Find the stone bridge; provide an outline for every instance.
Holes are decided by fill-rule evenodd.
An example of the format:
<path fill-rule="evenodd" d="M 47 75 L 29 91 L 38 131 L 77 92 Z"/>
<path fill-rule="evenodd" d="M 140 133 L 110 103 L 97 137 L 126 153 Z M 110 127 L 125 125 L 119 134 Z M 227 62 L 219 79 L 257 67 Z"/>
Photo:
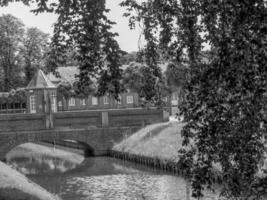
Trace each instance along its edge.
<path fill-rule="evenodd" d="M 85 144 L 87 148 L 92 150 L 93 155 L 104 155 L 114 144 L 119 142 L 133 133 L 142 126 L 149 124 L 166 121 L 167 119 L 162 110 L 126 109 L 122 110 L 108 110 L 71 112 L 59 113 L 53 113 L 53 127 L 51 128 L 46 126 L 46 116 L 42 114 L 24 114 L 0 115 L 0 159 L 4 160 L 6 153 L 7 153 L 16 146 L 24 143 L 59 140 L 63 141 L 66 140 L 73 140 Z"/>
<path fill-rule="evenodd" d="M 39 142 L 46 141 L 63 140 L 73 140 L 84 144 L 93 152 L 91 152 L 94 156 L 98 156 L 105 155 L 108 150 L 112 148 L 114 144 L 119 142 L 125 138 L 129 137 L 133 133 L 138 129 L 133 127 L 123 128 L 116 128 L 96 128 L 85 130 L 74 129 L 72 130 L 50 130 L 32 131 L 10 132 L 0 133 L 0 159 L 3 160 L 5 159 L 5 155 L 11 150 L 18 145 L 30 142 L 34 143 Z"/>

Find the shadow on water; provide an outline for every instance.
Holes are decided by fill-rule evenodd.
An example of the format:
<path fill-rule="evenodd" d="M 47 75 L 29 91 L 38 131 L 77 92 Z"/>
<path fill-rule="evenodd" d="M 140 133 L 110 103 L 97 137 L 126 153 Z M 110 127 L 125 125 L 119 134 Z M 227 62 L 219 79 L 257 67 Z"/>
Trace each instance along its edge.
<path fill-rule="evenodd" d="M 90 157 L 95 155 L 95 151 L 94 150 L 91 146 L 84 142 L 73 140 L 44 140 L 40 143 L 42 143 L 51 147 L 55 145 L 57 146 L 69 148 L 73 149 L 70 151 L 78 150 L 82 151 L 84 156 L 86 157 Z"/>

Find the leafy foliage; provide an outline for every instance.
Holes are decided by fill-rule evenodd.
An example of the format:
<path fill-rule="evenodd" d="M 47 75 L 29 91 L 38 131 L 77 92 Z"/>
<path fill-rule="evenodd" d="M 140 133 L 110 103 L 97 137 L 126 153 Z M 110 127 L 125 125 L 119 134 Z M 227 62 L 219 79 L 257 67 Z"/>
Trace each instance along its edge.
<path fill-rule="evenodd" d="M 121 89 L 120 83 L 121 75 L 121 71 L 119 67 L 120 62 L 119 59 L 121 51 L 118 44 L 114 38 L 117 34 L 110 31 L 111 28 L 114 23 L 107 18 L 106 13 L 110 11 L 105 8 L 105 0 L 60 0 L 56 1 L 38 0 L 34 1 L 28 0 L 16 0 L 24 3 L 25 5 L 29 5 L 32 3 L 36 3 L 36 9 L 33 10 L 34 13 L 49 12 L 53 12 L 59 15 L 58 19 L 54 27 L 54 35 L 52 41 L 49 63 L 53 66 L 49 71 L 56 71 L 52 68 L 58 66 L 58 58 L 62 57 L 70 49 L 74 49 L 77 53 L 75 59 L 79 64 L 80 74 L 78 75 L 79 79 L 79 89 L 82 93 L 82 88 L 87 87 L 93 77 L 99 77 L 99 83 L 98 94 L 102 95 L 107 92 L 116 97 Z M 14 0 L 0 0 L 0 6 L 6 6 Z"/>
<path fill-rule="evenodd" d="M 131 63 L 125 70 L 123 74 L 123 84 L 126 88 L 138 93 L 139 97 L 144 100 L 143 104 L 147 104 L 151 103 L 159 107 L 163 106 L 162 97 L 166 97 L 169 93 L 170 92 L 166 86 L 165 81 L 162 77 L 162 79 L 158 79 L 157 77 L 153 76 L 153 73 L 151 69 L 144 65 L 139 63 Z"/>
<path fill-rule="evenodd" d="M 21 58 L 19 54 L 20 43 L 23 37 L 24 30 L 24 26 L 20 20 L 16 18 L 11 15 L 2 15 L 0 18 L 0 69 L 3 75 L 1 76 L 2 81 L 0 90 L 5 91 L 10 91 L 10 89 L 15 87 L 21 84 L 22 80 L 20 72 L 23 70 L 20 66 L 21 62 Z"/>
<path fill-rule="evenodd" d="M 136 61 L 137 59 L 137 52 L 133 52 L 129 53 L 125 52 L 120 58 L 120 61 L 121 65 L 127 65 L 131 63 Z"/>
<path fill-rule="evenodd" d="M 44 68 L 45 66 L 45 57 L 46 53 L 48 50 L 48 41 L 49 35 L 44 33 L 38 29 L 36 28 L 28 28 L 26 32 L 25 36 L 23 39 L 23 46 L 21 47 L 21 51 L 20 53 L 24 60 L 24 64 L 25 78 L 26 84 L 28 84 L 32 78 L 37 68 Z"/>
<path fill-rule="evenodd" d="M 126 0 L 121 4 L 127 7 L 130 25 L 132 28 L 136 22 L 143 23 L 145 38 L 149 47 L 157 45 L 165 54 L 166 58 L 177 63 L 186 62 L 189 68 L 184 85 L 185 95 L 185 101 L 181 107 L 187 123 L 183 130 L 185 148 L 181 150 L 182 156 L 188 177 L 191 181 L 194 197 L 200 198 L 205 187 L 211 187 L 215 181 L 214 172 L 214 165 L 221 167 L 220 174 L 224 184 L 222 195 L 229 199 L 247 199 L 251 197 L 257 199 L 262 198 L 252 188 L 262 179 L 257 177 L 264 150 L 264 135 L 266 135 L 266 120 L 263 114 L 266 110 L 266 100 L 263 93 L 267 90 L 266 45 L 267 40 L 266 33 L 267 28 L 266 17 L 266 1 L 262 0 L 231 1 L 207 0 L 182 0 L 178 1 L 172 0 L 149 0 L 138 3 L 133 0 Z M 203 46 L 209 44 L 210 48 L 208 59 L 204 61 L 202 52 Z M 154 61 L 155 52 L 147 56 Z"/>
<path fill-rule="evenodd" d="M 14 90 L 15 89 L 11 90 L 8 94 L 7 92 L 8 95 L 0 97 L 0 104 L 4 104 L 7 103 L 11 104 L 13 103 L 17 103 L 21 104 L 26 103 L 26 93 L 25 89 L 20 89 Z"/>
<path fill-rule="evenodd" d="M 176 90 L 173 88 L 183 87 L 183 86 L 185 82 L 186 67 L 182 65 L 178 64 L 175 64 L 171 62 L 167 66 L 167 68 L 164 74 L 166 78 L 167 85 L 174 90 Z"/>

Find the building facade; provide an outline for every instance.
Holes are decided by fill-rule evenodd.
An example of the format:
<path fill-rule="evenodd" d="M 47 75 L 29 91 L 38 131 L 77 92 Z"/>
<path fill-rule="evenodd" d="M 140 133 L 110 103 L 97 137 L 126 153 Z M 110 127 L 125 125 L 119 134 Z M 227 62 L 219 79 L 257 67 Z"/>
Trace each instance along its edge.
<path fill-rule="evenodd" d="M 47 113 L 60 112 L 80 110 L 87 110 L 110 109 L 118 109 L 137 108 L 142 106 L 142 100 L 136 92 L 127 91 L 127 92 L 119 94 L 119 100 L 114 99 L 112 96 L 107 95 L 99 97 L 89 95 L 86 97 L 69 96 L 67 97 L 61 94 L 59 89 L 59 85 L 63 82 L 73 85 L 76 80 L 75 74 L 77 74 L 74 67 L 70 68 L 66 67 L 59 68 L 60 78 L 58 78 L 51 74 L 46 75 L 39 69 L 36 73 L 33 78 L 28 85 L 26 89 L 27 102 L 26 106 L 27 110 L 27 113 Z M 177 91 L 162 99 L 165 103 L 166 110 L 172 115 L 178 112 L 177 108 L 179 103 L 179 91 Z"/>
<path fill-rule="evenodd" d="M 27 106 L 26 104 L 27 112 L 28 113 L 44 113 L 57 112 L 57 88 L 46 76 L 41 69 L 37 70 L 37 71 L 32 79 L 26 88 Z"/>
<path fill-rule="evenodd" d="M 71 97 L 67 99 L 63 97 L 59 98 L 57 98 L 58 107 L 58 111 L 64 111 L 83 110 L 87 110 L 108 109 L 129 108 L 131 108 L 140 107 L 139 98 L 137 93 L 131 92 L 127 92 L 129 93 L 125 93 L 119 94 L 119 99 L 118 101 L 116 100 L 112 97 L 107 95 L 100 97 L 96 97 L 92 95 L 87 96 L 89 97 L 83 98 L 75 97 Z"/>

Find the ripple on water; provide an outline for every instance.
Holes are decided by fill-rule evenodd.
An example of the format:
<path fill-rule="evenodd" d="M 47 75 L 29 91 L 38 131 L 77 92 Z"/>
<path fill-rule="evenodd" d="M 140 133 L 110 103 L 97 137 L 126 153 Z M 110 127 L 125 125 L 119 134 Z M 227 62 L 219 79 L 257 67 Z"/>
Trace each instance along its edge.
<path fill-rule="evenodd" d="M 89 158 L 85 159 L 84 163 L 75 168 L 76 164 L 68 163 L 65 161 L 56 160 L 52 158 L 50 159 L 46 157 L 45 159 L 33 158 L 30 159 L 31 163 L 27 160 L 14 160 L 13 165 L 21 171 L 28 175 L 28 177 L 45 188 L 50 192 L 61 196 L 63 200 L 186 200 L 186 181 L 180 177 L 164 174 L 157 171 L 127 162 L 123 162 L 115 159 L 100 157 L 102 158 Z M 207 192 L 206 197 L 202 200 L 216 200 L 216 195 Z"/>
<path fill-rule="evenodd" d="M 178 179 L 177 177 L 165 175 L 137 174 L 119 174 L 115 175 L 98 176 L 78 177 L 73 177 L 68 179 L 67 181 L 72 190 L 74 190 L 77 196 L 80 200 L 96 199 L 109 199 L 132 200 L 130 199 L 137 200 L 164 200 L 182 200 L 186 199 L 186 191 L 185 187 L 186 183 L 183 179 Z M 67 194 L 63 199 L 71 199 Z M 211 199 L 215 199 L 213 194 Z M 208 197 L 205 199 L 210 199 Z"/>

